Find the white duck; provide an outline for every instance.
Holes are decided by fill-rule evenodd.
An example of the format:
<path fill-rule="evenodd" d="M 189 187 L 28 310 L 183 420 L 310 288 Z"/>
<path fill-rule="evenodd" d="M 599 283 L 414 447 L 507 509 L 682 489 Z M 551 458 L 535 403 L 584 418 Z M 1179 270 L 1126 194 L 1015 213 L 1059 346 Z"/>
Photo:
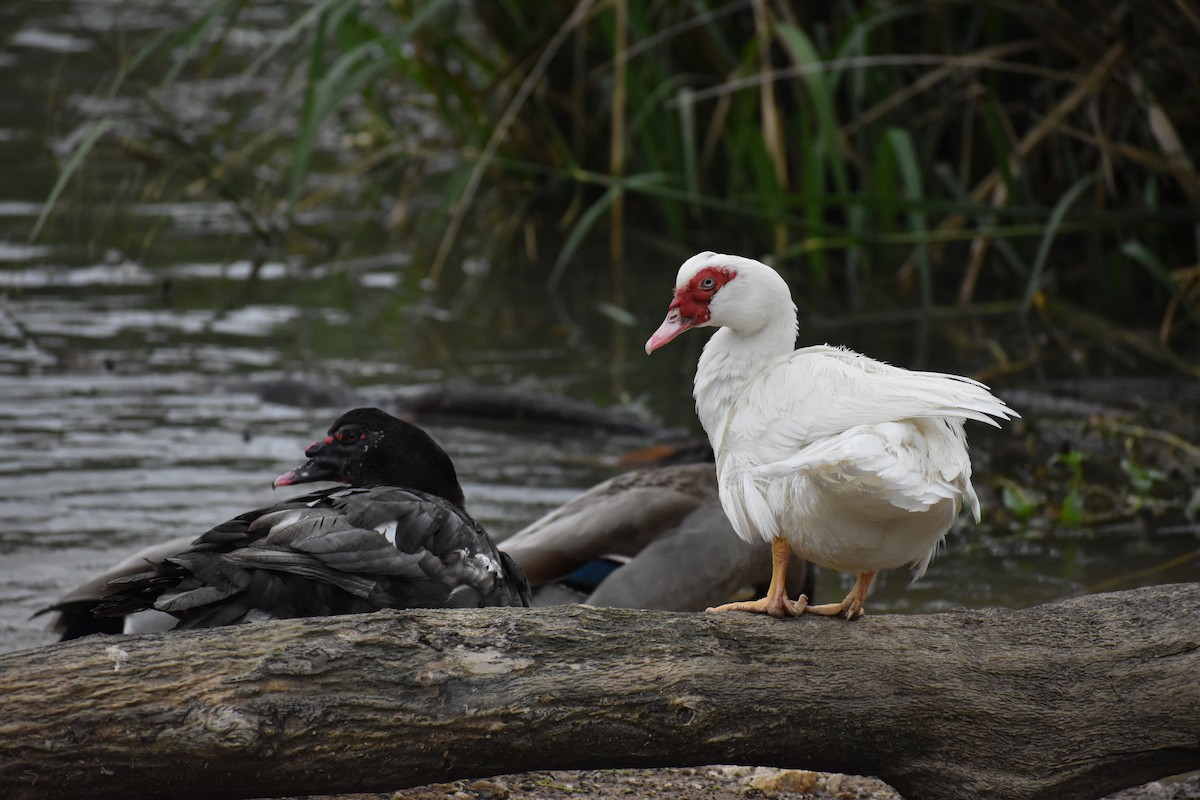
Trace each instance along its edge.
<path fill-rule="evenodd" d="M 808 612 L 852 618 L 862 613 L 867 591 L 877 571 L 912 564 L 920 578 L 965 501 L 978 521 L 979 511 L 963 427 L 967 418 L 989 423 L 1018 416 L 982 384 L 966 377 L 900 369 L 845 349 L 825 345 L 794 349 L 798 318 L 787 284 L 772 268 L 749 258 L 705 252 L 688 259 L 680 268 L 666 319 L 645 344 L 648 354 L 692 327 L 719 327 L 699 358 L 694 387 L 698 415 L 716 453 L 720 501 L 737 534 L 746 541 L 762 539 L 772 542 L 773 576 L 765 599 L 727 604 L 710 610 L 744 610 L 780 617 Z M 792 551 L 819 565 L 858 575 L 852 590 L 841 603 L 809 606 L 804 595 L 791 602 L 785 589 L 786 566 Z"/>

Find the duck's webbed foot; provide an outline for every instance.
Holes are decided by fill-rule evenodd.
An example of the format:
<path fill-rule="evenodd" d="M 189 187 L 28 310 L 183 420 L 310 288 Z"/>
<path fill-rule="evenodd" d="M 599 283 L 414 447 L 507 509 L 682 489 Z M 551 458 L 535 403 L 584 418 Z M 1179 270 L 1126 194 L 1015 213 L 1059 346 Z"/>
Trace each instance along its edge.
<path fill-rule="evenodd" d="M 827 616 L 843 616 L 847 619 L 853 619 L 865 613 L 864 606 L 868 590 L 875 575 L 875 571 L 869 571 L 859 574 L 854 586 L 841 603 L 807 606 L 804 610 L 810 613 Z"/>
<path fill-rule="evenodd" d="M 796 601 L 791 601 L 783 592 L 773 596 L 769 595 L 758 600 L 750 601 L 733 602 L 705 609 L 709 612 L 740 611 L 755 613 L 765 613 L 777 618 L 783 618 L 787 616 L 799 617 L 809 608 L 807 604 L 807 597 L 801 593 Z"/>

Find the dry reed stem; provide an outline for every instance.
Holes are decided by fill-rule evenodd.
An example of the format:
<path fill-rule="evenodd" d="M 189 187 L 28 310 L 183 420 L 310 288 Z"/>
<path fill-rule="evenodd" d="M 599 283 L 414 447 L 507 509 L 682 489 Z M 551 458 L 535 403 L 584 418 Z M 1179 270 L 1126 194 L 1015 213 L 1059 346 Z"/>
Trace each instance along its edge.
<path fill-rule="evenodd" d="M 1175 174 L 1179 181 L 1180 187 L 1193 207 L 1200 207 L 1200 191 L 1197 187 L 1197 181 L 1194 166 L 1187 154 L 1181 139 L 1170 119 L 1144 82 L 1139 74 L 1135 73 L 1130 77 L 1130 84 L 1135 93 L 1141 97 L 1145 105 L 1148 127 L 1164 158 L 1179 170 Z"/>
<path fill-rule="evenodd" d="M 614 44 L 614 83 L 612 97 L 609 170 L 614 181 L 618 182 L 624 177 L 626 160 L 627 60 L 624 56 L 629 42 L 627 0 L 613 0 L 615 15 Z M 624 305 L 623 274 L 625 203 L 625 192 L 618 187 L 611 206 L 610 253 L 613 282 L 614 302 L 618 305 Z"/>
<path fill-rule="evenodd" d="M 767 78 L 771 71 L 770 48 L 773 27 L 764 0 L 754 0 L 753 7 L 758 44 L 759 74 L 763 79 L 760 84 L 760 106 L 764 146 L 772 163 L 774 175 L 779 188 L 786 190 L 789 184 L 788 177 L 787 150 L 783 140 L 783 125 L 776 98 L 775 82 Z M 785 251 L 787 246 L 787 227 L 781 220 L 774 224 L 774 252 L 777 256 Z"/>
<path fill-rule="evenodd" d="M 1200 32 L 1200 12 L 1195 5 L 1187 0 L 1175 0 L 1175 4 L 1183 15 L 1184 15 L 1198 32 Z"/>
<path fill-rule="evenodd" d="M 1153 171 L 1168 175 L 1175 179 L 1185 191 L 1194 205 L 1200 203 L 1200 198 L 1196 198 L 1197 186 L 1200 181 L 1200 177 L 1192 166 L 1186 156 L 1180 153 L 1181 158 L 1169 158 L 1125 142 L 1116 142 L 1102 135 L 1092 134 L 1061 122 L 1057 127 L 1056 132 L 1085 142 L 1109 155 L 1123 158 L 1137 163 Z"/>
<path fill-rule="evenodd" d="M 956 57 L 922 75 L 910 84 L 869 108 L 842 127 L 841 136 L 847 137 L 932 88 L 939 83 L 966 70 L 979 69 L 994 69 L 1007 57 L 1036 47 L 1037 43 L 1033 41 L 1017 41 L 989 47 L 961 57 Z"/>
<path fill-rule="evenodd" d="M 613 0 L 615 16 L 614 25 L 614 83 L 612 97 L 609 172 L 616 183 L 610 211 L 611 218 L 609 246 L 612 302 L 622 309 L 626 304 L 624 263 L 625 251 L 625 192 L 618 184 L 625 174 L 626 162 L 627 60 L 625 56 L 629 41 L 628 0 Z M 625 385 L 623 367 L 627 357 L 628 333 L 625 326 L 614 320 L 612 327 L 612 358 L 610 362 L 610 380 L 619 393 Z"/>
<path fill-rule="evenodd" d="M 1160 324 L 1158 338 L 1160 343 L 1165 346 L 1169 342 L 1175 316 L 1182 298 L 1187 297 L 1189 302 L 1194 306 L 1200 306 L 1200 264 L 1192 266 L 1173 270 L 1171 276 L 1177 290 L 1171 297 L 1163 318 Z"/>

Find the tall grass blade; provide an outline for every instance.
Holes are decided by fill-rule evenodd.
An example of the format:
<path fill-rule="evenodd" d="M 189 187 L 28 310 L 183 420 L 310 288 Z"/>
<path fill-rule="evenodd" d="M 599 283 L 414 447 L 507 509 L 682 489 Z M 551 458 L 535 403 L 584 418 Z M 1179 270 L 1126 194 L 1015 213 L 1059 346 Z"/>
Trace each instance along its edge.
<path fill-rule="evenodd" d="M 910 229 L 920 238 L 914 250 L 918 272 L 921 302 L 924 309 L 931 309 L 934 304 L 932 266 L 930 262 L 927 218 L 922 206 L 925 200 L 923 185 L 921 177 L 921 167 L 911 133 L 905 129 L 891 128 L 887 131 L 887 139 L 894 154 L 909 208 L 908 215 Z"/>
<path fill-rule="evenodd" d="M 398 42 L 410 37 L 432 18 L 443 3 L 430 3 L 406 22 L 394 39 L 361 21 L 354 13 L 359 5 L 353 0 L 321 3 L 320 12 L 313 17 L 311 12 L 304 16 L 312 22 L 312 40 L 309 45 L 307 75 L 299 129 L 290 159 L 288 184 L 289 212 L 294 213 L 309 172 L 310 163 L 322 125 L 350 97 L 362 91 L 378 77 L 402 59 Z M 326 69 L 323 64 L 327 42 L 334 38 L 338 28 L 355 34 L 357 43 L 343 53 Z"/>
<path fill-rule="evenodd" d="M 1193 320 L 1200 318 L 1196 307 L 1191 298 L 1176 279 L 1174 274 L 1162 262 L 1157 255 L 1141 242 L 1136 240 L 1130 240 L 1122 244 L 1121 251 L 1124 255 L 1140 264 L 1171 293 L 1173 302 L 1183 305 L 1185 309 Z M 1186 269 L 1178 272 L 1186 273 Z"/>
<path fill-rule="evenodd" d="M 1082 193 L 1098 178 L 1098 174 L 1091 174 L 1080 179 L 1065 192 L 1056 204 L 1047 221 L 1045 231 L 1041 239 L 1027 286 L 1021 309 L 1022 314 L 1028 313 L 1041 286 L 1046 263 L 1055 238 L 1067 213 Z"/>
<path fill-rule="evenodd" d="M 818 123 L 818 145 L 823 156 L 831 168 L 837 191 L 844 196 L 850 196 L 848 170 L 843 149 L 840 142 L 835 100 L 831 82 L 821 68 L 823 59 L 810 38 L 801 29 L 789 24 L 779 24 L 777 33 L 795 64 L 804 71 L 804 79 Z"/>
<path fill-rule="evenodd" d="M 320 65 L 315 63 L 310 71 L 310 78 L 315 78 L 306 93 L 301 125 L 292 154 L 289 185 L 289 205 L 294 209 L 303 186 L 321 125 L 349 96 L 360 91 L 382 72 L 390 67 L 390 62 L 383 58 L 376 42 L 366 42 L 340 57 L 327 72 L 319 75 Z"/>
<path fill-rule="evenodd" d="M 790 24 L 779 24 L 777 34 L 795 67 L 803 74 L 809 106 L 816 121 L 816 134 L 804 155 L 806 163 L 804 181 L 808 221 L 820 224 L 820 234 L 824 235 L 827 200 L 826 174 L 831 176 L 837 196 L 851 198 L 848 162 L 840 137 L 832 78 L 826 74 L 823 58 L 810 37 L 802 29 Z M 821 246 L 809 251 L 809 263 L 813 272 L 814 288 L 819 289 L 828 285 L 828 259 Z M 851 227 L 861 228 L 861 218 L 855 210 L 855 203 L 851 202 L 843 207 Z M 852 295 L 858 292 L 856 273 L 850 281 Z"/>
<path fill-rule="evenodd" d="M 941 164 L 934 167 L 934 173 L 951 193 L 961 208 L 967 210 L 975 219 L 973 238 L 978 237 L 987 237 L 990 246 L 994 248 L 1011 268 L 1014 275 L 1026 277 L 1032 269 L 1005 235 L 1001 235 L 996 220 L 996 210 L 974 203 L 965 190 L 958 182 L 949 165 Z"/>
<path fill-rule="evenodd" d="M 438 282 L 468 209 L 473 202 L 485 169 L 490 165 L 502 141 L 506 138 L 511 127 L 548 67 L 551 60 L 558 52 L 569 35 L 583 23 L 597 0 L 582 0 L 546 44 L 541 54 L 501 116 L 472 170 L 464 189 L 455 202 L 448 225 L 443 235 L 427 276 L 428 283 L 435 286 Z"/>
<path fill-rule="evenodd" d="M 1147 269 L 1163 286 L 1173 293 L 1177 292 L 1178 288 L 1170 272 L 1156 255 L 1140 241 L 1130 239 L 1121 245 L 1121 252 L 1127 257 L 1137 262 Z"/>
<path fill-rule="evenodd" d="M 314 138 L 317 119 L 317 99 L 318 83 L 322 75 L 323 59 L 328 26 L 331 18 L 327 9 L 320 16 L 314 28 L 313 39 L 308 51 L 307 77 L 300 117 L 300 128 L 289 166 L 289 209 L 294 208 L 299 196 L 299 187 L 307 173 L 308 162 Z"/>
<path fill-rule="evenodd" d="M 663 176 L 655 174 L 639 174 L 611 184 L 604 194 L 581 214 L 569 232 L 547 278 L 547 287 L 551 292 L 556 289 L 564 274 L 567 266 L 574 257 L 578 249 L 597 222 L 611 207 L 615 200 L 631 190 L 639 190 L 663 181 Z"/>
<path fill-rule="evenodd" d="M 173 53 L 173 63 L 158 83 L 160 89 L 172 85 L 180 73 L 203 43 L 211 38 L 211 32 L 217 23 L 238 0 L 218 0 L 201 19 L 187 30 L 185 36 Z"/>
<path fill-rule="evenodd" d="M 107 93 L 110 98 L 117 95 L 128 76 L 137 71 L 143 63 L 159 51 L 161 47 L 173 37 L 173 31 L 165 29 L 156 33 L 151 40 L 141 47 L 127 63 L 122 63 L 117 69 L 112 83 Z"/>
<path fill-rule="evenodd" d="M 29 236 L 29 242 L 35 241 L 65 188 L 97 141 L 116 124 L 112 119 L 102 119 L 95 124 L 71 155 L 59 176 L 42 208 Z"/>
<path fill-rule="evenodd" d="M 268 63 L 277 56 L 282 49 L 296 41 L 307 28 L 319 26 L 321 16 L 327 16 L 329 11 L 336 6 L 345 4 L 348 0 L 321 0 L 310 7 L 306 9 L 282 32 L 273 38 L 270 44 L 243 71 L 244 76 L 256 75 Z"/>

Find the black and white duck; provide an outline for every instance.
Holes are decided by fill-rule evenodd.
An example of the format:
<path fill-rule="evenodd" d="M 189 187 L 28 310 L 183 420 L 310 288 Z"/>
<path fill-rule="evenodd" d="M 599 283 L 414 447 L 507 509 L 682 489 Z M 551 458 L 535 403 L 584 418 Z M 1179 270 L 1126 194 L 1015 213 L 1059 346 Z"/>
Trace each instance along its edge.
<path fill-rule="evenodd" d="M 529 605 L 528 583 L 512 559 L 499 551 L 485 530 L 466 513 L 462 490 L 449 456 L 420 428 L 372 407 L 347 412 L 335 422 L 324 439 L 306 449 L 307 463 L 275 479 L 276 487 L 328 480 L 348 484 L 307 494 L 242 514 L 217 526 L 187 544 L 176 539 L 133 557 L 67 595 L 50 609 L 59 612 L 57 627 L 65 639 L 101 630 L 132 632 L 143 628 L 137 614 L 148 610 L 169 614 L 180 629 L 213 627 L 250 621 L 368 612 L 386 608 L 448 608 Z"/>

